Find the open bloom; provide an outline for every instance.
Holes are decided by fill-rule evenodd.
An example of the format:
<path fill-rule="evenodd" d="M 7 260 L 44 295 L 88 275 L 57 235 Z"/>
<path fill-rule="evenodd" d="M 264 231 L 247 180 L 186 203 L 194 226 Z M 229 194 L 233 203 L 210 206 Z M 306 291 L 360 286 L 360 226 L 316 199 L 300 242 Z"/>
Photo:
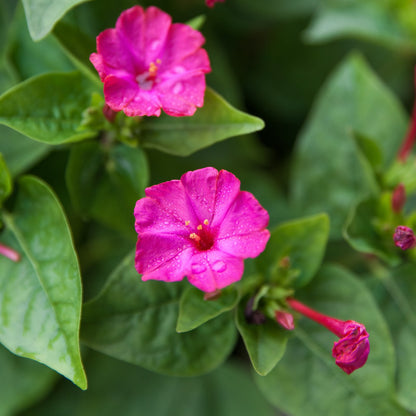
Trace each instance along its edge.
<path fill-rule="evenodd" d="M 408 227 L 404 226 L 398 226 L 395 230 L 393 237 L 393 238 L 395 245 L 403 250 L 407 250 L 416 246 L 416 237 L 412 229 Z"/>
<path fill-rule="evenodd" d="M 138 236 L 135 265 L 143 280 L 155 279 L 169 282 L 182 280 L 186 276 L 191 284 L 205 292 L 213 292 L 239 280 L 243 273 L 243 258 L 256 257 L 263 251 L 270 235 L 266 229 L 269 219 L 268 214 L 250 192 L 240 191 L 240 181 L 231 173 L 224 170 L 218 171 L 211 167 L 185 173 L 180 180 L 173 180 L 146 188 L 145 197 L 137 201 L 134 212 L 136 229 Z"/>
<path fill-rule="evenodd" d="M 370 347 L 368 339 L 369 335 L 363 325 L 357 322 L 351 320 L 345 321 L 339 320 L 325 315 L 311 309 L 295 299 L 289 298 L 287 301 L 290 307 L 307 317 L 322 325 L 341 339 L 334 343 L 332 354 L 335 359 L 336 363 L 342 370 L 348 374 L 363 366 L 366 362 L 370 351 Z"/>
<path fill-rule="evenodd" d="M 167 114 L 174 116 L 190 116 L 203 104 L 205 88 L 205 74 L 211 70 L 208 55 L 201 47 L 205 40 L 201 33 L 184 24 L 177 23 L 173 24 L 170 16 L 153 5 L 145 10 L 139 6 L 135 6 L 122 12 L 117 20 L 115 28 L 107 29 L 97 36 L 97 53 L 92 53 L 90 59 L 104 84 L 104 94 L 107 105 L 114 111 L 123 111 L 128 116 L 159 116 L 162 108 Z"/>

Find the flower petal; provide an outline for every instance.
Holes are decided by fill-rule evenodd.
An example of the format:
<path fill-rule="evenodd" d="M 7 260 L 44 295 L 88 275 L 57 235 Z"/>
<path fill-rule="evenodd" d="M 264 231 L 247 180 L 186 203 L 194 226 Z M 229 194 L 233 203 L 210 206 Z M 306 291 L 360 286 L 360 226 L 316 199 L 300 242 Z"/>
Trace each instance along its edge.
<path fill-rule="evenodd" d="M 174 234 L 161 234 L 157 235 L 151 234 L 140 234 L 137 241 L 135 262 L 136 270 L 143 275 L 143 280 L 155 279 L 156 280 L 175 281 L 180 280 L 184 277 L 186 268 L 189 263 L 193 248 L 188 240 Z"/>
<path fill-rule="evenodd" d="M 244 267 L 243 260 L 217 250 L 210 250 L 203 252 L 194 252 L 191 261 L 191 266 L 187 276 L 189 282 L 196 287 L 201 290 L 208 293 L 225 287 L 241 279 Z"/>
<path fill-rule="evenodd" d="M 104 94 L 106 102 L 112 110 L 119 111 L 125 108 L 133 99 L 137 93 L 139 87 L 127 79 L 119 78 L 113 75 L 110 75 L 105 78 L 104 83 Z"/>
<path fill-rule="evenodd" d="M 138 92 L 125 108 L 123 109 L 124 113 L 128 116 L 160 116 L 161 112 L 161 104 L 156 94 L 150 91 L 141 91 L 138 88 Z"/>

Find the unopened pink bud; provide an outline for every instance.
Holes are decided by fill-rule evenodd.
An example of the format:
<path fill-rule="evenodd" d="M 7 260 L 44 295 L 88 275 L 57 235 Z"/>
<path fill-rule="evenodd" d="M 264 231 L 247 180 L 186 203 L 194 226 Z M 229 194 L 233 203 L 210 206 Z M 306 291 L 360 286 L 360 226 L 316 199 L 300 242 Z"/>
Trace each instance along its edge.
<path fill-rule="evenodd" d="M 395 231 L 393 238 L 395 245 L 403 250 L 407 250 L 416 246 L 416 238 L 412 229 L 408 227 L 404 226 L 398 226 Z"/>
<path fill-rule="evenodd" d="M 294 323 L 294 319 L 292 314 L 288 312 L 279 310 L 275 312 L 275 318 L 278 323 L 283 327 L 288 330 L 293 330 L 295 326 Z"/>
<path fill-rule="evenodd" d="M 11 248 L 0 243 L 0 255 L 2 255 L 6 257 L 15 262 L 18 262 L 20 259 L 20 254 Z"/>
<path fill-rule="evenodd" d="M 401 182 L 394 190 L 392 196 L 392 208 L 393 212 L 398 213 L 400 213 L 402 210 L 406 200 L 406 194 L 404 185 Z"/>
<path fill-rule="evenodd" d="M 354 321 L 345 321 L 344 336 L 339 341 L 335 342 L 332 352 L 337 364 L 342 370 L 348 374 L 350 374 L 357 369 L 363 366 L 366 362 L 370 351 L 370 347 L 368 339 L 369 335 L 363 325 Z"/>

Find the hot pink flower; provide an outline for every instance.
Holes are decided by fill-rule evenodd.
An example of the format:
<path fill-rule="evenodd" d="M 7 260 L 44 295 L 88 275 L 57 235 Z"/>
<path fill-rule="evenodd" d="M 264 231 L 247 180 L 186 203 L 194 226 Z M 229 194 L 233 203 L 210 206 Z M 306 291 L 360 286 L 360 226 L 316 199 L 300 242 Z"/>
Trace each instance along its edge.
<path fill-rule="evenodd" d="M 415 247 L 416 245 L 416 237 L 412 229 L 406 226 L 400 226 L 396 227 L 395 232 L 393 236 L 393 239 L 395 243 L 395 245 L 403 250 L 407 250 Z"/>
<path fill-rule="evenodd" d="M 169 282 L 182 280 L 186 276 L 191 284 L 205 292 L 212 292 L 239 280 L 243 273 L 243 258 L 256 257 L 263 251 L 270 235 L 266 228 L 269 218 L 267 211 L 261 206 L 251 193 L 240 191 L 240 181 L 232 174 L 224 170 L 218 171 L 210 166 L 202 169 L 185 173 L 180 180 L 173 180 L 146 188 L 145 197 L 137 201 L 134 213 L 136 221 L 135 226 L 138 236 L 135 263 L 138 273 L 142 274 L 142 280 L 156 279 Z"/>
<path fill-rule="evenodd" d="M 226 0 L 206 0 L 206 4 L 207 6 L 212 8 L 213 6 L 214 8 L 215 3 L 218 2 L 223 2 Z"/>
<path fill-rule="evenodd" d="M 341 339 L 335 343 L 332 352 L 337 364 L 345 373 L 350 374 L 357 369 L 362 367 L 366 362 L 370 351 L 370 347 L 368 339 L 369 335 L 363 325 L 352 320 L 344 321 L 333 318 L 320 313 L 310 308 L 293 298 L 289 298 L 287 301 L 290 307 L 312 320 L 325 327 Z"/>
<path fill-rule="evenodd" d="M 171 17 L 156 7 L 151 6 L 145 10 L 139 6 L 135 6 L 121 13 L 114 28 L 107 29 L 97 36 L 97 53 L 91 54 L 90 59 L 104 84 L 104 94 L 106 102 L 113 111 L 123 111 L 128 116 L 159 116 L 162 109 L 171 116 L 192 116 L 198 107 L 202 107 L 205 89 L 205 74 L 211 70 L 208 55 L 201 47 L 205 40 L 201 33 L 184 24 L 172 23 Z"/>

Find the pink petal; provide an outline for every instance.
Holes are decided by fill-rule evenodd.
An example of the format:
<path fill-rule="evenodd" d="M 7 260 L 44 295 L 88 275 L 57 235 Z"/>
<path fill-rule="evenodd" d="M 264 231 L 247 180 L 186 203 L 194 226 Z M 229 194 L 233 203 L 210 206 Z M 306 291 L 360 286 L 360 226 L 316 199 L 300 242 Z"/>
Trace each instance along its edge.
<path fill-rule="evenodd" d="M 233 255 L 244 258 L 254 258 L 263 252 L 270 237 L 270 234 L 268 230 L 261 230 L 263 231 L 252 232 L 246 235 L 239 235 L 226 238 L 222 239 L 217 239 L 216 246 L 218 249 Z"/>
<path fill-rule="evenodd" d="M 137 66 L 129 48 L 127 48 L 125 43 L 118 33 L 116 29 L 107 29 L 100 33 L 97 38 L 97 50 L 99 55 L 101 55 L 103 63 L 109 67 L 116 69 L 122 68 L 127 72 L 132 74 L 136 72 Z"/>
<path fill-rule="evenodd" d="M 161 234 L 157 235 L 151 234 L 140 234 L 137 241 L 135 262 L 136 270 L 143 275 L 143 280 L 151 279 L 172 281 L 173 280 L 181 280 L 185 274 L 185 268 L 189 263 L 193 248 L 189 240 L 174 234 Z"/>
<path fill-rule="evenodd" d="M 194 211 L 196 217 L 201 224 L 206 219 L 211 222 L 215 202 L 215 198 L 217 187 L 218 171 L 214 168 L 208 167 L 201 169 L 187 172 L 182 176 L 180 180 L 183 185 L 185 192 Z"/>
<path fill-rule="evenodd" d="M 176 64 L 180 66 L 182 60 L 196 51 L 202 46 L 205 40 L 201 33 L 187 25 L 179 23 L 176 23 L 171 26 L 165 42 L 165 46 L 163 50 L 163 57 L 161 69 L 165 66 L 173 69 Z"/>
<path fill-rule="evenodd" d="M 123 110 L 131 102 L 138 92 L 139 88 L 136 84 L 128 80 L 111 75 L 105 78 L 104 83 L 104 94 L 106 103 L 114 110 L 117 111 Z"/>
<path fill-rule="evenodd" d="M 187 278 L 190 283 L 199 289 L 205 292 L 211 292 L 225 287 L 241 279 L 243 273 L 244 265 L 242 259 L 227 254 L 217 250 L 210 250 L 202 252 L 195 252 L 191 260 L 191 264 Z"/>
<path fill-rule="evenodd" d="M 123 110 L 127 116 L 160 116 L 161 112 L 160 108 L 161 104 L 159 99 L 155 93 L 151 91 L 142 91 L 138 88 L 139 92 L 135 96 Z"/>
<path fill-rule="evenodd" d="M 198 220 L 196 217 L 191 204 L 186 194 L 181 181 L 177 180 L 170 181 L 155 185 L 146 189 L 145 192 L 146 196 L 154 200 L 158 205 L 160 209 L 165 212 L 167 216 L 171 217 L 171 221 L 185 224 L 186 220 L 197 224 Z M 138 214 L 135 213 L 137 219 Z"/>

